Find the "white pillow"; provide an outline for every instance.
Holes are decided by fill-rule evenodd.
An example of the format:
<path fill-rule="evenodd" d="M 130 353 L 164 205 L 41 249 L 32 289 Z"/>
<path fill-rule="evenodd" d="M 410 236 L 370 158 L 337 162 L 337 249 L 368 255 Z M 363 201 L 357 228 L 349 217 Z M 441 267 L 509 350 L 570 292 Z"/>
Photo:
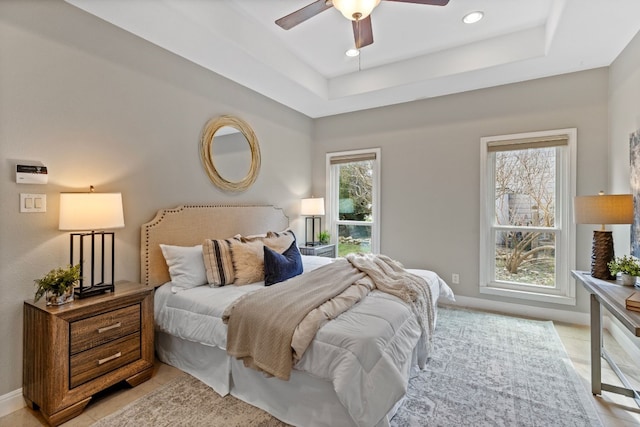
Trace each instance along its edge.
<path fill-rule="evenodd" d="M 206 270 L 203 257 L 202 245 L 198 245 L 190 247 L 175 246 L 160 244 L 161 249 L 169 270 L 172 284 L 172 292 L 176 293 L 177 291 L 188 289 L 207 284 Z"/>

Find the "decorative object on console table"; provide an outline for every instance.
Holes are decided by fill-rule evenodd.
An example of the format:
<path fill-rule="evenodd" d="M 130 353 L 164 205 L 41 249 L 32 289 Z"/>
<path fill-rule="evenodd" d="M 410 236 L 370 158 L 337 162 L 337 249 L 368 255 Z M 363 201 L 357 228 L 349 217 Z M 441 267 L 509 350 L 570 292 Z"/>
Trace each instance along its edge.
<path fill-rule="evenodd" d="M 607 264 L 614 258 L 613 236 L 611 231 L 605 231 L 605 224 L 633 224 L 633 196 L 629 194 L 609 195 L 601 194 L 594 196 L 577 196 L 574 200 L 575 224 L 601 224 L 601 230 L 594 230 L 593 235 L 591 270 L 591 275 L 596 278 L 604 280 L 615 280 L 615 276 L 611 275 Z"/>
<path fill-rule="evenodd" d="M 621 280 L 623 285 L 628 286 L 634 286 L 636 282 L 636 278 L 640 275 L 640 262 L 638 259 L 631 256 L 625 255 L 621 257 L 616 257 L 607 264 L 611 274 L 615 276 L 619 273 L 621 274 Z"/>
<path fill-rule="evenodd" d="M 309 255 L 325 257 L 334 258 L 336 257 L 336 244 L 329 244 L 327 245 L 305 246 L 298 247 L 302 255 Z"/>
<path fill-rule="evenodd" d="M 640 312 L 640 294 L 639 292 L 635 292 L 627 298 L 625 300 L 625 306 L 627 310 L 637 311 Z"/>
<path fill-rule="evenodd" d="M 40 411 L 50 425 L 56 426 L 80 414 L 95 394 L 123 380 L 133 387 L 151 378 L 153 372 L 154 350 L 153 288 L 135 283 L 120 283 L 114 292 L 87 299 L 78 299 L 62 307 L 48 306 L 42 302 L 24 301 L 23 354 L 23 395 L 29 407 Z"/>
<path fill-rule="evenodd" d="M 115 258 L 114 239 L 115 233 L 103 230 L 124 227 L 124 219 L 121 193 L 95 193 L 92 185 L 89 193 L 60 193 L 60 207 L 59 230 L 81 230 L 85 232 L 71 233 L 70 238 L 70 265 L 80 264 L 80 272 L 79 285 L 75 291 L 76 296 L 82 298 L 99 294 L 109 291 L 114 292 L 114 270 Z M 84 267 L 85 255 L 89 255 L 89 274 L 87 279 Z M 106 278 L 105 272 L 110 272 L 110 277 Z M 96 284 L 96 278 L 99 274 L 100 279 Z M 76 257 L 76 242 L 78 245 Z M 84 245 L 89 244 L 89 249 Z"/>
<path fill-rule="evenodd" d="M 320 216 L 325 215 L 324 198 L 312 198 L 301 199 L 301 209 L 300 214 L 303 216 L 307 216 L 305 223 L 305 246 L 315 246 L 321 244 L 315 240 L 316 236 L 315 230 L 315 223 L 317 219 L 319 223 L 318 231 L 321 231 L 321 220 Z M 309 219 L 311 222 L 311 238 L 309 238 L 308 227 Z"/>

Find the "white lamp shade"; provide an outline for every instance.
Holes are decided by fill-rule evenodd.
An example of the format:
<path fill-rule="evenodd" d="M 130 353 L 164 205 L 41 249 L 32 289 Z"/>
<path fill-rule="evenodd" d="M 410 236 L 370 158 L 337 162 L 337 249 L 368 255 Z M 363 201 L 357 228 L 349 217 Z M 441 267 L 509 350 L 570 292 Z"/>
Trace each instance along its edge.
<path fill-rule="evenodd" d="M 592 196 L 579 196 L 574 199 L 574 215 L 575 223 L 580 224 L 632 224 L 634 219 L 633 194 L 607 195 L 601 194 Z"/>
<path fill-rule="evenodd" d="M 309 198 L 301 200 L 301 215 L 306 216 L 312 216 L 325 215 L 324 198 Z"/>
<path fill-rule="evenodd" d="M 118 228 L 124 227 L 124 220 L 122 198 L 121 193 L 60 193 L 60 205 L 59 230 L 82 230 L 91 231 Z"/>
<path fill-rule="evenodd" d="M 380 0 L 333 0 L 333 6 L 341 12 L 347 19 L 354 20 L 362 20 L 369 16 L 373 10 L 380 2 Z"/>

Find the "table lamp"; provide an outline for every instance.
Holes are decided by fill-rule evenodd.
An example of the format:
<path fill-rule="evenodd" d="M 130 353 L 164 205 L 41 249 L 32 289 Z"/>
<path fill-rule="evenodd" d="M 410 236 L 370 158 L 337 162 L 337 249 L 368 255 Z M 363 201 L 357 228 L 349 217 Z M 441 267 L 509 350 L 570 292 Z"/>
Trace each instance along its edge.
<path fill-rule="evenodd" d="M 75 290 L 75 295 L 80 298 L 91 296 L 114 290 L 114 264 L 115 260 L 114 239 L 115 232 L 107 232 L 103 230 L 124 227 L 124 221 L 122 199 L 121 193 L 94 193 L 92 185 L 90 193 L 60 193 L 60 204 L 59 230 L 66 230 L 83 231 L 70 234 L 70 265 L 80 264 L 80 274 L 79 285 Z M 85 252 L 89 252 L 90 260 L 88 281 L 84 273 Z M 105 279 L 105 271 L 110 271 L 110 278 Z M 101 277 L 99 281 L 95 281 L 97 276 Z M 78 246 L 76 254 L 76 243 Z"/>
<path fill-rule="evenodd" d="M 318 231 L 321 231 L 321 220 L 320 216 L 325 214 L 324 202 L 324 198 L 307 198 L 301 200 L 301 215 L 306 216 L 305 225 L 305 234 L 306 246 L 314 246 L 319 245 L 319 242 L 315 241 L 315 224 L 316 218 L 319 222 Z M 309 219 L 311 222 L 311 239 L 309 239 L 308 228 Z"/>
<path fill-rule="evenodd" d="M 613 233 L 605 230 L 605 224 L 632 224 L 634 219 L 633 194 L 607 195 L 601 192 L 597 196 L 577 196 L 574 200 L 574 218 L 576 224 L 601 224 L 601 230 L 594 230 L 591 261 L 591 275 L 596 278 L 604 280 L 615 280 L 615 276 L 611 275 L 607 264 L 614 258 Z"/>

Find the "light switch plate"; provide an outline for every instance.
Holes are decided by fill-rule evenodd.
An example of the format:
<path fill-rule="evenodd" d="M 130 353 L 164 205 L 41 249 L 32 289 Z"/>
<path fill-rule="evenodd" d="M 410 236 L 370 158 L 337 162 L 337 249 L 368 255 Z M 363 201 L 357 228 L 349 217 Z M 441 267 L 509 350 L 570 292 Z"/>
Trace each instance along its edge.
<path fill-rule="evenodd" d="M 38 194 L 20 193 L 20 213 L 34 213 L 46 212 L 46 194 Z"/>

